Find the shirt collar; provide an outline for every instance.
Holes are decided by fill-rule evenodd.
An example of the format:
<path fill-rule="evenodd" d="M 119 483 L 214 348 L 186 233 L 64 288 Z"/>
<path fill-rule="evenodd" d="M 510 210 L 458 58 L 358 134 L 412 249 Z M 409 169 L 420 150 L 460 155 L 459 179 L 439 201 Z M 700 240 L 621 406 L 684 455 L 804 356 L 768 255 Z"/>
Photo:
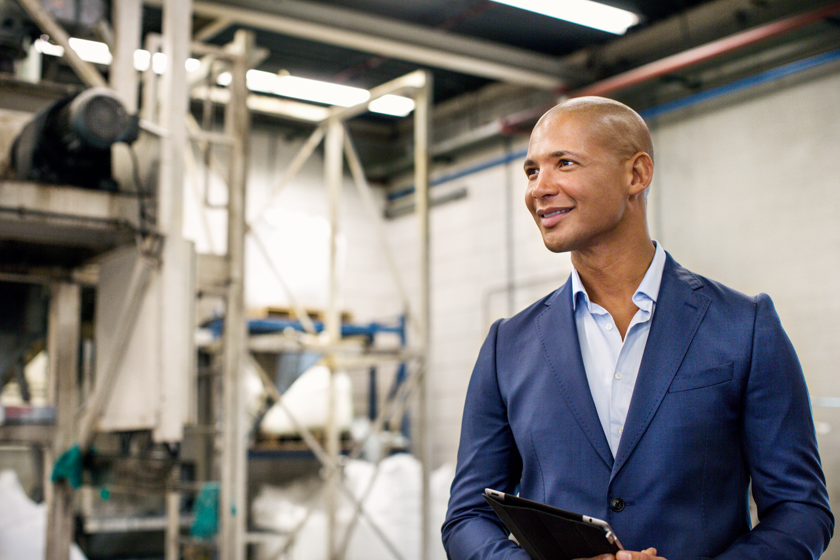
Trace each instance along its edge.
<path fill-rule="evenodd" d="M 660 287 L 666 259 L 665 251 L 658 242 L 654 240 L 655 250 L 655 255 L 643 279 L 637 288 L 632 298 L 637 307 L 649 311 L 657 299 Z M 591 312 L 590 300 L 577 272 L 573 267 L 571 272 L 573 293 L 573 309 L 577 310 L 578 302 L 582 299 Z"/>

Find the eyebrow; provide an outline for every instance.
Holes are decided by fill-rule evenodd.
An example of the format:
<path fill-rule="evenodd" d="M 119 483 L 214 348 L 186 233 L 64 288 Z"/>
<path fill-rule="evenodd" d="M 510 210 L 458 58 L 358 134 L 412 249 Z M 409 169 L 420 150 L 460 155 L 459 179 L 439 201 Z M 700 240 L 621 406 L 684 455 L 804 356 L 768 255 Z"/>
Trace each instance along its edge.
<path fill-rule="evenodd" d="M 559 159 L 565 156 L 570 155 L 577 157 L 581 157 L 581 155 L 567 150 L 560 150 L 550 153 L 547 159 L 554 160 Z M 529 158 L 524 161 L 523 167 L 526 168 L 531 167 L 537 165 L 536 161 Z"/>

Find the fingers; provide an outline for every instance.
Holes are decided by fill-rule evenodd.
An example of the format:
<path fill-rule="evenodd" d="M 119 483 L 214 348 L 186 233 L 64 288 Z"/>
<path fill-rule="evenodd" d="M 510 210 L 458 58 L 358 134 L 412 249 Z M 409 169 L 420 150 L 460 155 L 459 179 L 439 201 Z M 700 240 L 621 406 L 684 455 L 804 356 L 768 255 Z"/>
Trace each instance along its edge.
<path fill-rule="evenodd" d="M 621 551 L 616 554 L 616 560 L 665 560 L 657 557 L 657 550 L 654 548 L 649 548 L 641 552 L 637 552 Z"/>

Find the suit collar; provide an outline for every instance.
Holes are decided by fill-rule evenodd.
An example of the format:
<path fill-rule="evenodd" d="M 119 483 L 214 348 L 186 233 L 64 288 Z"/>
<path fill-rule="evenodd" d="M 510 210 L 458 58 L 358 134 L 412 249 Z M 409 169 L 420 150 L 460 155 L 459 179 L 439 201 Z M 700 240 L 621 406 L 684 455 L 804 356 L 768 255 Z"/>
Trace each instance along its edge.
<path fill-rule="evenodd" d="M 666 259 L 655 313 L 617 455 L 613 458 L 592 398 L 584 368 L 574 316 L 572 282 L 570 277 L 566 284 L 545 300 L 545 310 L 537 316 L 536 324 L 548 364 L 560 387 L 560 393 L 571 413 L 599 456 L 615 475 L 631 455 L 658 409 L 710 303 L 710 299 L 698 291 L 703 285 L 702 279 L 680 266 L 666 251 Z"/>
<path fill-rule="evenodd" d="M 671 383 L 710 304 L 710 299 L 697 290 L 704 285 L 701 279 L 682 267 L 667 253 L 656 312 L 654 316 L 620 443 L 613 468 L 613 477 L 617 473 L 632 454 L 658 409 Z"/>

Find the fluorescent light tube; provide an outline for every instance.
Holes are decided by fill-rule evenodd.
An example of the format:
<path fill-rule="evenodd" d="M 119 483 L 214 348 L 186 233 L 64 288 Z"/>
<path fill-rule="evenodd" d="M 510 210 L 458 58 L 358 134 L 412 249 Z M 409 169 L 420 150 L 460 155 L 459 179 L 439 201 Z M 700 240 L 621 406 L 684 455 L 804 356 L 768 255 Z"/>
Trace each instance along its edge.
<path fill-rule="evenodd" d="M 640 19 L 638 15 L 632 12 L 588 0 L 494 0 L 495 2 L 526 10 L 616 34 L 624 34 L 628 28 L 639 23 Z"/>
<path fill-rule="evenodd" d="M 287 75 L 280 75 L 252 69 L 248 71 L 246 77 L 248 90 L 267 93 L 309 101 L 345 107 L 353 106 L 366 101 L 370 95 L 368 91 L 363 89 Z M 220 85 L 229 85 L 231 78 L 230 73 L 222 73 L 217 80 Z"/>
<path fill-rule="evenodd" d="M 70 45 L 83 61 L 93 63 L 107 65 L 112 62 L 112 57 L 106 44 L 98 42 L 75 38 L 69 38 Z M 45 40 L 40 38 L 35 40 L 34 45 L 37 52 L 47 55 L 60 57 L 64 55 L 64 50 L 61 46 L 52 44 Z"/>
<path fill-rule="evenodd" d="M 370 93 L 365 89 L 291 76 L 287 74 L 281 75 L 252 69 L 248 71 L 246 76 L 248 89 L 252 91 L 261 92 L 330 105 L 348 107 L 363 103 L 370 97 Z M 370 111 L 401 117 L 410 114 L 414 107 L 414 101 L 409 98 L 393 95 L 386 95 L 371 102 L 368 107 Z M 229 73 L 222 73 L 218 79 L 219 85 L 226 86 L 230 84 L 231 77 Z"/>
<path fill-rule="evenodd" d="M 370 92 L 364 89 L 303 78 L 287 75 L 281 75 L 252 69 L 247 72 L 247 85 L 249 90 L 271 94 L 330 105 L 348 107 L 363 103 L 370 98 Z M 404 118 L 414 110 L 414 101 L 406 97 L 394 95 L 386 95 L 371 102 L 368 107 L 370 111 Z M 70 38 L 70 44 L 84 61 L 106 65 L 113 62 L 107 44 L 74 38 Z M 137 71 L 146 71 L 150 65 L 157 74 L 162 74 L 166 66 L 166 56 L 162 53 L 155 53 L 152 57 L 148 51 L 137 49 L 134 54 L 134 66 Z M 36 50 L 46 55 L 61 57 L 64 53 L 63 48 L 38 38 L 35 42 Z M 218 84 L 224 86 L 230 85 L 231 73 L 225 72 L 218 77 Z M 186 61 L 187 71 L 195 71 L 200 64 L 198 60 L 191 58 Z"/>
<path fill-rule="evenodd" d="M 76 38 L 70 38 L 69 42 L 71 46 L 77 53 L 81 59 L 87 62 L 105 65 L 111 64 L 112 56 L 107 45 L 104 43 Z M 134 68 L 140 72 L 148 70 L 150 63 L 157 74 L 162 74 L 166 66 L 166 55 L 159 52 L 151 56 L 149 52 L 139 48 L 134 54 Z M 42 54 L 50 56 L 62 57 L 64 53 L 64 48 L 39 38 L 34 41 L 35 50 Z M 185 62 L 186 71 L 194 71 L 201 64 L 197 59 L 191 58 Z"/>
<path fill-rule="evenodd" d="M 372 112 L 400 117 L 404 117 L 411 113 L 414 109 L 415 103 L 413 99 L 401 96 L 391 94 L 387 94 L 368 103 L 368 109 Z"/>

